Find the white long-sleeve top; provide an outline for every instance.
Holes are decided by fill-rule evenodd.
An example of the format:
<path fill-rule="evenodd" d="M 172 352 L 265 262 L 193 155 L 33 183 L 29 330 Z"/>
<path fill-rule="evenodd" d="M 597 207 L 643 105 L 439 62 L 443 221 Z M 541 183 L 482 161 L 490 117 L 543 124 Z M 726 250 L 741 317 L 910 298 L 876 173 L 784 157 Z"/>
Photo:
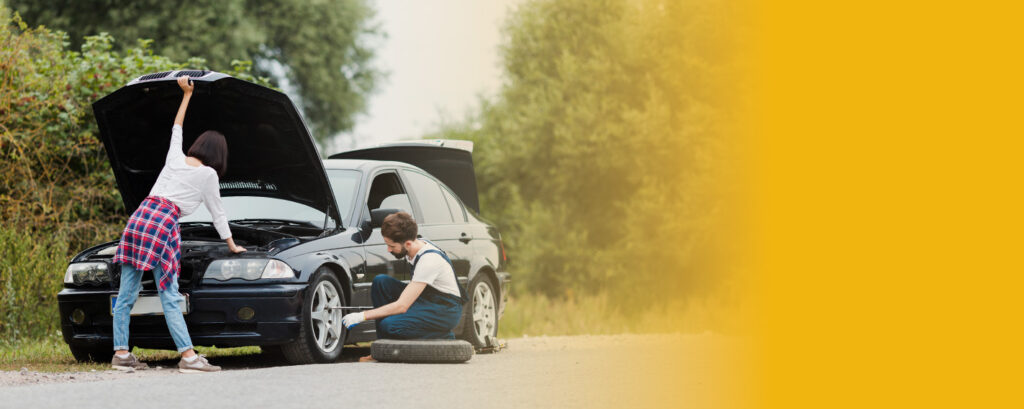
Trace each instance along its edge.
<path fill-rule="evenodd" d="M 230 238 L 231 234 L 221 200 L 219 185 L 219 178 L 216 171 L 208 166 L 192 166 L 186 163 L 186 156 L 183 151 L 182 144 L 182 127 L 176 124 L 172 128 L 171 143 L 166 157 L 165 164 L 149 194 L 166 198 L 178 206 L 180 210 L 180 217 L 186 216 L 194 212 L 198 207 L 200 203 L 204 203 L 212 217 L 213 224 L 221 239 Z"/>

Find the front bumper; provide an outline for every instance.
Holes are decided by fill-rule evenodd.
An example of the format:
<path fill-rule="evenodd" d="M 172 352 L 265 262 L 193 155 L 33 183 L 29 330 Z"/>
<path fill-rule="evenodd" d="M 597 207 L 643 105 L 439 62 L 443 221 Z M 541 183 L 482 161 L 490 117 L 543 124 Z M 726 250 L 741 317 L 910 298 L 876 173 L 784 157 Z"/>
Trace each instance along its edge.
<path fill-rule="evenodd" d="M 233 347 L 255 345 L 272 345 L 288 343 L 299 336 L 303 303 L 307 284 L 270 284 L 255 286 L 207 286 L 197 289 L 182 291 L 189 294 L 191 311 L 184 316 L 193 344 L 199 346 Z M 71 345 L 87 347 L 113 346 L 112 317 L 110 313 L 110 297 L 118 292 L 114 289 L 88 289 L 66 288 L 57 295 L 64 341 Z M 129 344 L 138 347 L 160 349 L 175 349 L 163 315 L 131 317 L 129 332 Z M 238 310 L 244 307 L 252 308 L 255 312 L 253 319 L 243 320 L 238 317 Z M 81 325 L 73 323 L 71 317 L 76 309 L 83 310 L 85 318 Z M 155 291 L 142 290 L 139 296 L 158 295 Z"/>

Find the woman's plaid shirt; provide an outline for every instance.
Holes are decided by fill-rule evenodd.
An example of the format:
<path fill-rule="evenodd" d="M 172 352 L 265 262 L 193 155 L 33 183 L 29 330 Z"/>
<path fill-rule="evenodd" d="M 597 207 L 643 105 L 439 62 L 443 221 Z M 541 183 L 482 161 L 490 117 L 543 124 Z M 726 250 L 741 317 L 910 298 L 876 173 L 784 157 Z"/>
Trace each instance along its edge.
<path fill-rule="evenodd" d="M 159 262 L 162 272 L 161 277 L 157 278 L 160 290 L 166 289 L 179 274 L 180 262 L 180 234 L 178 225 L 179 209 L 174 203 L 164 197 L 149 196 L 140 205 L 130 218 L 124 231 L 114 257 L 113 263 L 130 264 L 140 271 L 153 270 Z"/>

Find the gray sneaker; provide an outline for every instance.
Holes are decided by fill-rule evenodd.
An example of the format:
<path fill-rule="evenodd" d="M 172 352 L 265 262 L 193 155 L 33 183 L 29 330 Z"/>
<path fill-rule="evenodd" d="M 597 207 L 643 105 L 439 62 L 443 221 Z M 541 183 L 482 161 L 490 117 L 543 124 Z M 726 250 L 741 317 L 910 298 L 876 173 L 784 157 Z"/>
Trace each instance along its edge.
<path fill-rule="evenodd" d="M 138 359 L 135 355 L 130 353 L 127 358 L 119 358 L 115 352 L 112 359 L 112 366 L 114 369 L 126 371 L 148 369 L 148 365 L 138 360 Z"/>
<path fill-rule="evenodd" d="M 187 362 L 183 357 L 179 362 L 178 366 L 181 373 L 190 373 L 213 372 L 220 371 L 221 367 L 210 364 L 207 360 L 204 355 L 197 354 L 197 359 L 191 362 Z"/>

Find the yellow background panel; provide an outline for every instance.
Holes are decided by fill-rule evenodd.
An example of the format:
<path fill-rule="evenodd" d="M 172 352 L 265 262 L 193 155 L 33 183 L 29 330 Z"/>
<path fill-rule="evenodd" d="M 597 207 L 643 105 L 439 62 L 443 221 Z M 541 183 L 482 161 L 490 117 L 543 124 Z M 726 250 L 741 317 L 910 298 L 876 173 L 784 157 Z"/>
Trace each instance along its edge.
<path fill-rule="evenodd" d="M 771 407 L 1021 407 L 1021 300 L 1024 248 L 1022 147 L 1024 19 L 1019 2 L 821 2 L 767 1 L 755 5 L 751 50 L 753 92 L 750 137 L 754 255 L 752 262 L 757 349 L 755 401 Z"/>

